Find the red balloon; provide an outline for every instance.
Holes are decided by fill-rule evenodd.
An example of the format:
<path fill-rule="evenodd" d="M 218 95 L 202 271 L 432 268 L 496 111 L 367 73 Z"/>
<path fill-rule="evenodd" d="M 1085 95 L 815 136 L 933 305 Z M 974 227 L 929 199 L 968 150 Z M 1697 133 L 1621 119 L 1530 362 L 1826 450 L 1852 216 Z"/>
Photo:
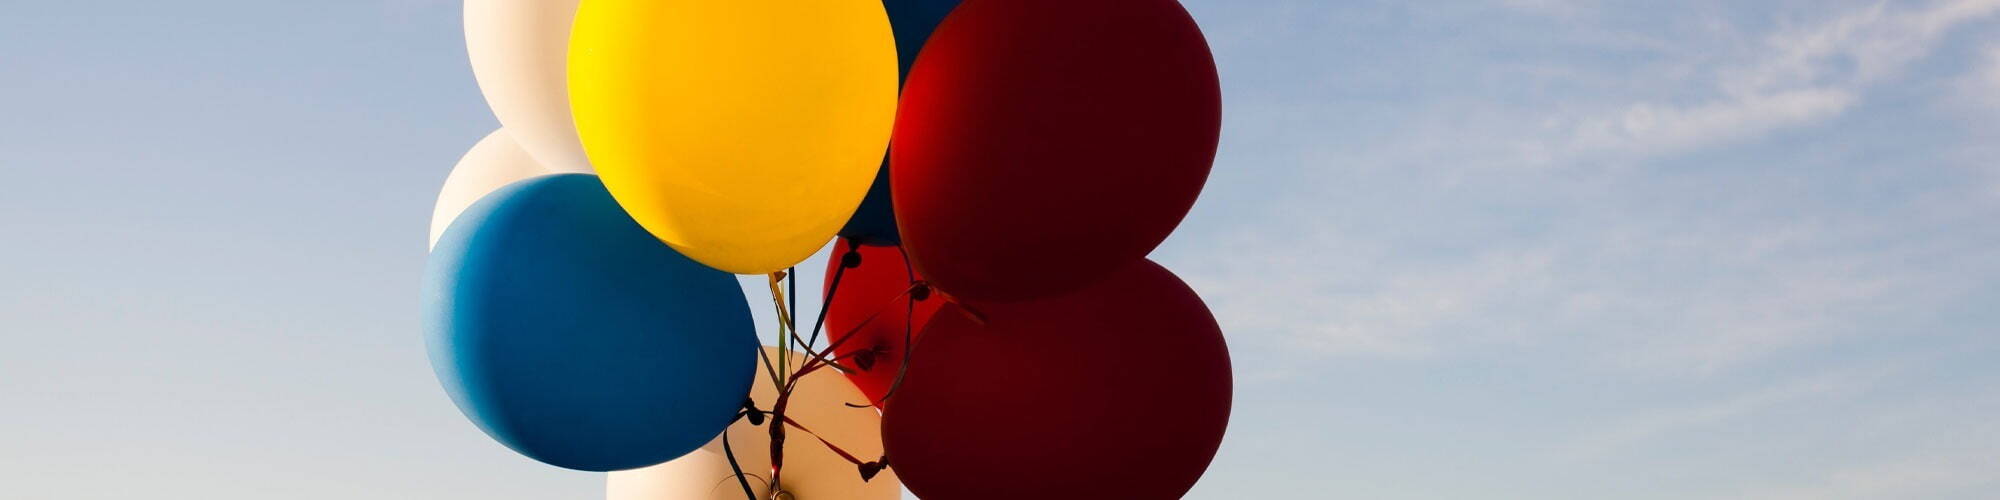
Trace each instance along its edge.
<path fill-rule="evenodd" d="M 957 297 L 988 300 L 1020 300 L 1078 289 L 1144 257 L 1174 230 L 1196 199 L 1214 162 L 1222 108 L 1217 75 L 1207 43 L 1193 20 L 1175 0 L 967 0 L 934 32 L 909 76 L 901 98 L 891 154 L 891 189 L 901 235 L 917 267 L 941 289 Z"/>
<path fill-rule="evenodd" d="M 1200 298 L 1169 271 L 1144 260 L 1082 290 L 1061 296 L 1020 302 L 972 305 L 984 322 L 948 304 L 929 324 L 901 389 L 884 411 L 883 437 L 890 464 L 913 494 L 927 500 L 1063 498 L 1179 499 L 1204 472 L 1222 440 L 1231 406 L 1231 371 L 1226 345 L 1217 325 Z"/>
<path fill-rule="evenodd" d="M 842 365 L 858 369 L 845 375 L 874 402 L 882 402 L 892 385 L 905 357 L 906 341 L 913 342 L 944 301 L 932 296 L 911 303 L 909 292 L 913 282 L 922 278 L 912 274 L 900 250 L 891 246 L 853 246 L 843 243 L 838 246 L 841 250 L 829 261 L 823 293 L 832 292 L 831 307 L 827 310 L 826 327 L 830 339 L 836 340 L 835 352 Z M 849 250 L 859 251 L 858 266 L 839 272 Z M 841 274 L 838 289 L 831 289 L 836 272 Z"/>

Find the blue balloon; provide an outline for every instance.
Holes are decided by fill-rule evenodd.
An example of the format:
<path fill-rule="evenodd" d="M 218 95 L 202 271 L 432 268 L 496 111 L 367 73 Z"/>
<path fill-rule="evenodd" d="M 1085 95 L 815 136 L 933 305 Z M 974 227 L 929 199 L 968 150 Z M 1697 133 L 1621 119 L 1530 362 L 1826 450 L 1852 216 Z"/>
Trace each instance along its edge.
<path fill-rule="evenodd" d="M 733 421 L 752 384 L 759 347 L 748 304 L 735 278 L 687 259 L 650 235 L 618 206 L 595 175 L 563 174 L 526 179 L 495 191 L 470 207 L 448 228 L 432 252 L 424 286 L 428 344 L 435 373 L 461 411 L 491 437 L 525 456 L 559 467 L 590 471 L 626 470 L 675 459 L 708 443 Z"/>
<path fill-rule="evenodd" d="M 888 165 L 886 159 L 868 192 L 850 219 L 840 231 L 838 235 L 869 245 L 900 245 L 900 234 L 896 222 L 889 185 Z"/>
<path fill-rule="evenodd" d="M 960 2 L 960 0 L 882 0 L 891 24 L 898 51 L 901 76 L 906 78 L 919 53 L 936 27 L 945 19 Z"/>
<path fill-rule="evenodd" d="M 900 76 L 906 78 L 919 53 L 934 30 L 960 2 L 960 0 L 882 0 L 890 21 L 898 50 Z M 868 193 L 850 220 L 838 234 L 866 244 L 877 245 L 895 245 L 900 243 L 900 236 L 895 220 L 889 189 L 888 165 L 886 159 Z"/>

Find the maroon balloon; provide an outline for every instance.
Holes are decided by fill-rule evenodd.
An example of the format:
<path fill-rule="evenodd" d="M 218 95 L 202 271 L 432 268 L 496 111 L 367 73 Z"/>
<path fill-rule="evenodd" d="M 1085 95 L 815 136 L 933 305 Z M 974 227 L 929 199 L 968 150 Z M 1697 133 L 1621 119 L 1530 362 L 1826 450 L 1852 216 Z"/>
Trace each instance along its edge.
<path fill-rule="evenodd" d="M 917 268 L 953 296 L 989 300 L 1019 300 L 1077 289 L 1145 256 L 1175 229 L 1198 196 L 1214 160 L 1222 110 L 1216 72 L 1206 40 L 1184 9 L 1174 0 L 967 0 L 938 27 L 915 64 L 902 94 L 892 150 L 891 187 L 898 225 Z"/>
<path fill-rule="evenodd" d="M 1041 499 L 1045 498 L 1178 499 L 1203 473 L 1218 448 L 1227 424 L 1231 398 L 1231 373 L 1226 345 L 1212 316 L 1198 296 L 1170 272 L 1147 260 L 1119 270 L 1113 277 L 1070 294 L 1022 302 L 973 305 L 984 322 L 949 304 L 933 318 L 916 350 L 905 383 L 884 411 L 884 444 L 892 467 L 914 495 L 927 500 Z"/>
<path fill-rule="evenodd" d="M 829 262 L 823 294 L 833 293 L 831 307 L 827 310 L 826 327 L 842 365 L 858 369 L 844 374 L 874 402 L 882 401 L 892 385 L 905 357 L 906 341 L 914 341 L 944 301 L 932 295 L 912 303 L 910 292 L 913 281 L 921 278 L 912 275 L 899 249 L 891 246 L 852 246 L 844 242 L 837 245 L 838 252 Z M 858 252 L 858 266 L 840 271 L 845 255 L 851 251 Z M 838 289 L 831 289 L 837 271 L 840 275 Z"/>

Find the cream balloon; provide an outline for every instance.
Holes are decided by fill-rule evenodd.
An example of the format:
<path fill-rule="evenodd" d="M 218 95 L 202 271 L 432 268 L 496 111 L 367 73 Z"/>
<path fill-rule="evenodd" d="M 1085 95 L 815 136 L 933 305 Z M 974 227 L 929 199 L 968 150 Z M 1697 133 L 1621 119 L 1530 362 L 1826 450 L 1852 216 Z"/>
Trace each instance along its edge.
<path fill-rule="evenodd" d="M 788 404 L 787 416 L 864 461 L 878 460 L 882 454 L 879 413 L 871 407 L 853 408 L 846 403 L 866 405 L 867 397 L 842 375 L 826 367 L 803 377 Z M 648 468 L 610 473 L 607 482 L 607 500 L 740 500 L 745 497 L 731 470 L 720 436 L 708 445 L 678 459 Z M 890 468 L 864 483 L 856 466 L 831 451 L 810 434 L 793 427 L 787 432 L 781 490 L 788 500 L 899 500 L 902 488 Z M 770 474 L 769 428 L 774 422 L 768 419 L 762 427 L 741 419 L 726 431 L 738 463 L 759 499 L 773 498 L 767 482 Z M 776 399 L 776 390 L 760 364 L 759 378 L 750 395 L 760 409 L 770 410 Z M 794 353 L 792 366 L 796 369 L 805 356 Z M 775 362 L 777 348 L 766 348 Z"/>
<path fill-rule="evenodd" d="M 430 246 L 434 247 L 446 228 L 467 208 L 492 191 L 517 181 L 538 176 L 559 173 L 540 164 L 518 145 L 507 128 L 494 131 L 477 143 L 462 157 L 446 179 L 435 204 L 430 229 Z"/>
<path fill-rule="evenodd" d="M 515 135 L 522 148 L 542 163 L 557 171 L 593 173 L 574 126 L 569 107 L 566 66 L 571 25 L 580 0 L 466 0 L 464 7 L 464 30 L 469 58 L 478 84 L 496 118 Z"/>

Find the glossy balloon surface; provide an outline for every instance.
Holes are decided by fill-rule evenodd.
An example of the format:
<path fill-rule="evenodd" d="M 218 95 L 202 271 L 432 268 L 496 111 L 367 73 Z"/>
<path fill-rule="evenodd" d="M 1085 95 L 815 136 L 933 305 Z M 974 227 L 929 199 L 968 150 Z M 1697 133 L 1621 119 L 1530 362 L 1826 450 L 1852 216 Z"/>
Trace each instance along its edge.
<path fill-rule="evenodd" d="M 891 154 L 890 185 L 901 239 L 919 270 L 942 289 L 956 296 L 986 300 L 1021 300 L 1079 288 L 1144 257 L 1171 233 L 1194 203 L 1207 178 L 1217 148 L 1221 120 L 1219 83 L 1208 45 L 1191 17 L 1173 0 L 1076 1 L 1066 0 L 967 0 L 935 30 L 906 81 Z"/>
<path fill-rule="evenodd" d="M 599 472 L 659 464 L 701 447 L 729 424 L 751 384 L 758 348 L 747 303 L 734 277 L 691 261 L 656 241 L 620 210 L 594 175 L 561 174 L 520 181 L 490 194 L 460 215 L 434 249 L 425 282 L 424 309 L 433 368 L 449 394 L 468 418 L 499 442 L 531 458 L 561 467 Z"/>
<path fill-rule="evenodd" d="M 784 269 L 817 251 L 847 223 L 876 176 L 889 139 L 897 96 L 896 46 L 883 6 L 875 0 L 585 0 L 577 13 L 569 50 L 569 100 L 585 150 L 617 200 L 643 227 L 687 256 L 717 269 L 740 274 L 762 274 Z"/>
<path fill-rule="evenodd" d="M 833 294 L 826 321 L 829 342 L 844 365 L 856 369 L 847 373 L 848 378 L 867 395 L 870 402 L 881 402 L 893 385 L 909 345 L 920 340 L 923 328 L 945 301 L 940 297 L 931 295 L 912 301 L 911 286 L 922 277 L 912 275 L 898 248 L 866 245 L 855 247 L 840 242 L 829 261 L 825 283 Z M 846 251 L 858 251 L 859 266 L 840 271 Z M 837 273 L 839 277 L 838 289 L 830 289 Z"/>
<path fill-rule="evenodd" d="M 960 0 L 882 0 L 894 33 L 898 55 L 899 75 L 906 76 L 921 50 L 935 28 L 958 4 Z M 888 162 L 885 158 L 882 166 L 862 203 L 839 234 L 868 244 L 893 245 L 900 241 L 895 219 L 889 186 Z"/>
<path fill-rule="evenodd" d="M 1217 325 L 1200 298 L 1171 273 L 1149 261 L 1141 261 L 1075 293 L 1022 302 L 974 305 L 980 318 L 948 305 L 931 320 L 913 355 L 908 378 L 884 410 L 884 439 L 891 461 L 909 490 L 919 498 L 958 500 L 1070 498 L 1175 499 L 1185 493 L 1205 471 L 1227 428 L 1232 388 L 1229 354 Z"/>

